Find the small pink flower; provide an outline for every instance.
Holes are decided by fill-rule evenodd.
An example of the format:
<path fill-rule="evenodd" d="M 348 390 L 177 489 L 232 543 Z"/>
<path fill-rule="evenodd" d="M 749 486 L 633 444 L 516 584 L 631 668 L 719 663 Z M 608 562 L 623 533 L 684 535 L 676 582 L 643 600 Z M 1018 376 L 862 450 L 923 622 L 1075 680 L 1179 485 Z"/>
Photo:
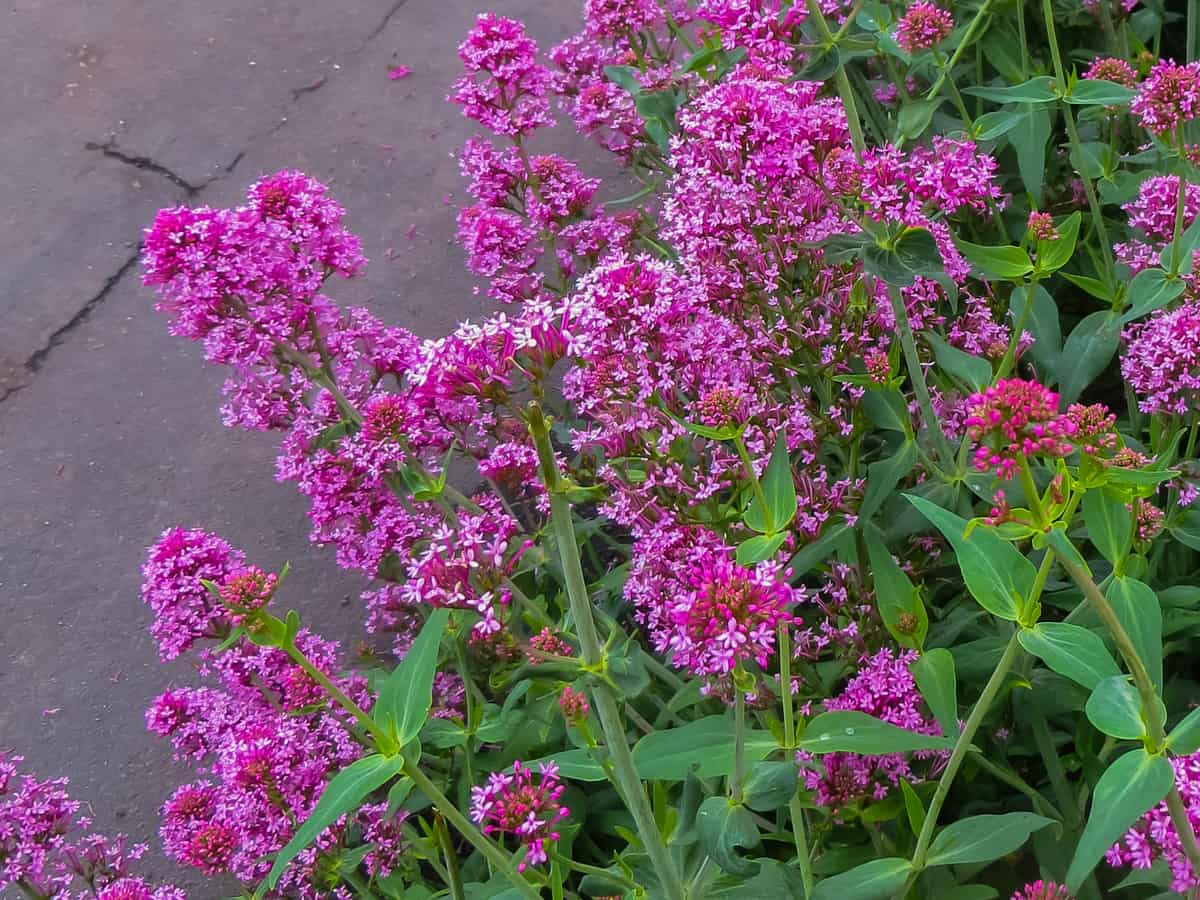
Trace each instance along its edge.
<path fill-rule="evenodd" d="M 1200 62 L 1196 62 L 1180 65 L 1171 60 L 1161 60 L 1153 68 L 1131 103 L 1131 111 L 1145 128 L 1160 136 L 1172 133 L 1182 124 L 1190 121 L 1200 115 Z"/>
<path fill-rule="evenodd" d="M 925 0 L 919 0 L 910 6 L 903 17 L 897 23 L 895 36 L 897 42 L 904 51 L 911 54 L 930 49 L 936 46 L 948 37 L 953 28 L 954 21 L 950 13 Z"/>
<path fill-rule="evenodd" d="M 388 71 L 388 79 L 394 81 L 404 79 L 410 75 L 412 70 L 409 66 L 401 64 L 391 67 Z"/>
<path fill-rule="evenodd" d="M 975 466 L 980 472 L 993 471 L 1003 479 L 1010 479 L 1016 474 L 1021 458 L 1042 455 L 1059 457 L 1069 455 L 1073 448 L 1070 442 L 1077 430 L 1077 425 L 1071 418 L 1058 413 L 1058 395 L 1037 383 L 1015 378 L 1005 380 L 969 398 L 970 413 L 966 421 L 968 436 L 976 443 Z"/>

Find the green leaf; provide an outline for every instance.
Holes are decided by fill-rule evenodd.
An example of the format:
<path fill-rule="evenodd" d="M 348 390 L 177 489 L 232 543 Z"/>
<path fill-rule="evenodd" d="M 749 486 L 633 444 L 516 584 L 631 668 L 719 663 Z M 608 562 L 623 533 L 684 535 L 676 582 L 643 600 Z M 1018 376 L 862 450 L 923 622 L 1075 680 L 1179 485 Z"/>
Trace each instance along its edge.
<path fill-rule="evenodd" d="M 899 136 L 905 139 L 914 140 L 922 134 L 928 126 L 934 113 L 944 101 L 945 98 L 936 98 L 931 100 L 923 99 L 909 101 L 902 106 L 897 117 L 897 131 Z"/>
<path fill-rule="evenodd" d="M 1019 280 L 1033 271 L 1033 264 L 1025 250 L 1016 246 L 986 246 L 958 240 L 956 246 L 980 276 L 986 280 Z"/>
<path fill-rule="evenodd" d="M 1027 314 L 1023 313 L 1032 288 L 1028 285 L 1022 285 L 1015 288 L 1010 297 L 1010 309 L 1014 326 L 1024 318 L 1024 327 L 1035 339 L 1025 354 L 1033 359 L 1041 373 L 1050 378 L 1054 375 L 1060 358 L 1062 342 L 1058 309 L 1054 300 L 1043 286 L 1032 287 L 1033 305 Z"/>
<path fill-rule="evenodd" d="M 1036 199 L 1040 199 L 1043 189 L 1045 166 L 1046 146 L 1051 134 L 1051 117 L 1046 108 L 1026 105 L 1022 107 L 1024 121 L 1007 136 L 1017 155 L 1018 169 L 1027 193 Z"/>
<path fill-rule="evenodd" d="M 964 93 L 1000 103 L 1022 102 L 1027 103 L 1041 103 L 1053 101 L 1058 97 L 1054 89 L 1054 79 L 1049 76 L 1038 76 L 1018 85 L 1001 87 L 975 86 L 962 89 Z"/>
<path fill-rule="evenodd" d="M 1115 291 L 1114 287 L 1096 278 L 1069 272 L 1061 272 L 1057 273 L 1090 295 L 1105 302 L 1112 302 L 1115 296 Z"/>
<path fill-rule="evenodd" d="M 1014 812 L 1000 815 L 978 815 L 957 821 L 941 830 L 934 839 L 930 847 L 927 865 L 962 865 L 989 862 L 1014 852 L 1022 846 L 1033 832 L 1052 824 L 1054 820 L 1028 812 Z"/>
<path fill-rule="evenodd" d="M 1066 102 L 1075 105 L 1090 105 L 1112 107 L 1127 105 L 1134 95 L 1134 91 L 1122 85 L 1108 81 L 1096 79 L 1082 79 L 1077 81 L 1071 90 L 1065 97 Z"/>
<path fill-rule="evenodd" d="M 674 129 L 677 106 L 676 95 L 671 91 L 639 92 L 635 97 L 635 105 L 637 113 L 645 120 L 658 120 L 670 130 Z"/>
<path fill-rule="evenodd" d="M 735 752 L 733 726 L 728 716 L 713 715 L 670 729 L 651 732 L 640 739 L 631 751 L 639 774 L 645 780 L 683 780 L 692 770 L 700 777 L 714 777 L 727 775 L 732 771 Z M 779 747 L 776 740 L 769 732 L 751 729 L 745 735 L 745 760 L 750 763 L 760 761 Z"/>
<path fill-rule="evenodd" d="M 1064 404 L 1075 402 L 1086 387 L 1108 366 L 1118 347 L 1120 336 L 1120 318 L 1111 311 L 1100 311 L 1091 314 L 1077 324 L 1067 339 L 1062 353 L 1063 371 L 1059 372 L 1060 396 Z"/>
<path fill-rule="evenodd" d="M 1100 778 L 1093 795 L 1092 810 L 1067 874 L 1066 882 L 1068 890 L 1075 893 L 1106 852 L 1142 815 L 1161 801 L 1174 785 L 1174 772 L 1171 764 L 1164 756 L 1152 756 L 1139 748 L 1126 753 L 1109 766 Z"/>
<path fill-rule="evenodd" d="M 917 459 L 917 449 L 914 441 L 906 439 L 891 457 L 871 463 L 868 468 L 867 488 L 858 512 L 860 521 L 867 521 L 885 500 L 891 495 L 897 485 L 915 466 Z"/>
<path fill-rule="evenodd" d="M 818 755 L 834 752 L 848 752 L 872 755 L 881 755 L 914 751 L 951 749 L 956 741 L 953 737 L 936 736 L 908 731 L 859 711 L 837 711 L 823 712 L 810 721 L 799 744 L 802 749 Z"/>
<path fill-rule="evenodd" d="M 747 775 L 743 789 L 743 800 L 747 807 L 762 812 L 772 811 L 787 804 L 795 793 L 798 785 L 799 769 L 794 760 L 789 759 L 781 761 L 762 761 L 751 767 Z"/>
<path fill-rule="evenodd" d="M 927 333 L 923 336 L 932 348 L 938 365 L 975 392 L 979 392 L 990 383 L 992 375 L 992 366 L 988 360 L 969 354 L 951 345 L 934 333 Z"/>
<path fill-rule="evenodd" d="M 738 565 L 745 566 L 750 566 L 767 559 L 774 555 L 786 540 L 789 534 L 786 530 L 769 535 L 757 535 L 746 540 L 738 545 L 735 556 Z"/>
<path fill-rule="evenodd" d="M 637 96 L 641 91 L 641 85 L 638 79 L 638 69 L 631 66 L 617 66 L 605 66 L 603 70 L 607 79 L 621 87 L 633 96 Z"/>
<path fill-rule="evenodd" d="M 1106 591 L 1106 597 L 1131 639 L 1155 686 L 1161 691 L 1163 682 L 1162 611 L 1157 596 L 1152 588 L 1140 581 L 1126 576 L 1116 576 Z"/>
<path fill-rule="evenodd" d="M 1052 670 L 1092 690 L 1103 680 L 1120 675 L 1120 669 L 1098 635 L 1083 627 L 1061 622 L 1040 622 L 1031 629 L 1021 631 L 1017 640 L 1026 651 L 1039 658 Z"/>
<path fill-rule="evenodd" d="M 907 227 L 896 240 L 894 248 L 901 263 L 907 270 L 917 275 L 932 277 L 944 271 L 941 253 L 935 238 L 928 229 L 920 227 Z"/>
<path fill-rule="evenodd" d="M 449 609 L 442 608 L 433 611 L 401 662 L 380 687 L 377 701 L 372 709 L 372 719 L 384 729 L 395 734 L 401 748 L 418 735 L 428 716 L 432 703 L 432 685 L 437 666 L 440 643 L 448 621 Z"/>
<path fill-rule="evenodd" d="M 1191 549 L 1200 551 L 1200 508 L 1193 507 L 1186 510 L 1181 521 L 1170 527 L 1170 532 L 1175 539 Z"/>
<path fill-rule="evenodd" d="M 900 785 L 908 821 L 914 835 L 919 834 L 923 827 L 927 812 L 922 801 L 906 779 L 900 779 Z"/>
<path fill-rule="evenodd" d="M 869 524 L 863 531 L 868 552 L 875 588 L 876 604 L 885 626 L 899 644 L 910 649 L 922 650 L 928 630 L 928 615 L 918 593 L 906 574 L 894 560 L 877 528 Z M 916 625 L 912 628 L 901 628 L 901 616 L 911 616 Z"/>
<path fill-rule="evenodd" d="M 906 404 L 900 392 L 894 388 L 875 388 L 867 390 L 860 401 L 864 412 L 875 425 L 883 429 L 901 432 L 907 435 L 911 433 L 912 428 Z"/>
<path fill-rule="evenodd" d="M 556 764 L 562 777 L 569 780 L 587 782 L 598 782 L 606 780 L 607 776 L 603 768 L 593 757 L 589 750 L 581 748 L 562 751 L 531 761 L 526 764 L 534 768 L 538 764 L 552 762 Z"/>
<path fill-rule="evenodd" d="M 1059 237 L 1049 241 L 1038 241 L 1037 250 L 1037 266 L 1044 274 L 1056 271 L 1068 262 L 1074 254 L 1081 222 L 1081 213 L 1075 212 L 1057 226 Z"/>
<path fill-rule="evenodd" d="M 1036 575 L 1034 566 L 1009 543 L 985 525 L 976 525 L 966 537 L 967 522 L 960 517 L 914 494 L 905 494 L 909 500 L 947 539 L 955 549 L 957 560 L 968 590 L 981 606 L 993 615 L 1011 621 L 1017 621 L 1023 599 L 1030 595 Z"/>
<path fill-rule="evenodd" d="M 982 142 L 996 139 L 1004 135 L 1023 122 L 1024 112 L 1010 110 L 1001 110 L 984 114 L 975 120 L 974 126 L 977 141 Z"/>
<path fill-rule="evenodd" d="M 1115 738 L 1129 740 L 1140 739 L 1146 732 L 1146 726 L 1142 719 L 1140 698 L 1137 691 L 1125 675 L 1116 675 L 1105 679 L 1097 684 L 1090 695 L 1085 708 L 1088 719 L 1101 732 Z"/>
<path fill-rule="evenodd" d="M 959 733 L 956 676 L 953 656 L 946 648 L 936 648 L 924 653 L 909 669 L 922 696 L 930 708 L 944 735 L 956 737 Z"/>
<path fill-rule="evenodd" d="M 366 797 L 389 781 L 403 769 L 404 761 L 400 756 L 386 757 L 377 753 L 358 760 L 343 769 L 328 782 L 317 804 L 286 846 L 277 854 L 267 878 L 268 887 L 274 888 L 287 866 L 329 826 L 345 813 L 355 810 Z"/>
<path fill-rule="evenodd" d="M 822 881 L 816 885 L 812 895 L 812 900 L 886 900 L 903 888 L 912 870 L 910 860 L 897 858 L 884 858 L 870 861 L 848 871 Z"/>
<path fill-rule="evenodd" d="M 754 875 L 758 870 L 758 864 L 748 860 L 741 855 L 741 850 L 757 847 L 760 843 L 758 827 L 749 811 L 742 805 L 732 803 L 727 797 L 715 796 L 706 799 L 700 806 L 696 821 L 696 828 L 705 851 L 724 871 L 743 876 Z"/>
<path fill-rule="evenodd" d="M 1167 747 L 1174 755 L 1183 756 L 1191 755 L 1200 749 L 1200 707 L 1192 711 L 1173 728 L 1167 737 Z"/>
<path fill-rule="evenodd" d="M 789 562 L 788 567 L 792 570 L 794 579 L 805 575 L 817 565 L 830 557 L 843 542 L 849 541 L 852 535 L 852 529 L 844 523 L 839 523 L 825 528 L 819 538 L 799 549 Z"/>
<path fill-rule="evenodd" d="M 1121 316 L 1121 324 L 1126 324 L 1167 305 L 1180 295 L 1184 289 L 1184 284 L 1181 278 L 1170 278 L 1164 270 L 1159 268 L 1148 268 L 1138 273 L 1130 283 L 1126 297 L 1129 307 Z"/>
<path fill-rule="evenodd" d="M 1116 567 L 1122 562 L 1130 550 L 1133 531 L 1133 516 L 1120 495 L 1107 488 L 1091 489 L 1085 493 L 1082 503 L 1083 516 L 1091 541 L 1106 559 Z"/>
<path fill-rule="evenodd" d="M 757 496 L 746 510 L 744 521 L 748 527 L 761 533 L 773 534 L 791 525 L 797 511 L 797 499 L 785 433 L 781 430 L 778 435 L 766 470 L 760 483 L 766 506 L 765 510 L 761 509 Z"/>

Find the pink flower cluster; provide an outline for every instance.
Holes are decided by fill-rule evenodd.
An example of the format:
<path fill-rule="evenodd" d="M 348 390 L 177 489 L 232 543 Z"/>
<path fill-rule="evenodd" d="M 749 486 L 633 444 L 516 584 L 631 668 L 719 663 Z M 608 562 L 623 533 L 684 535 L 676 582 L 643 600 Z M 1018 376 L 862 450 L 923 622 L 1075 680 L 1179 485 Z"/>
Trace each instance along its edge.
<path fill-rule="evenodd" d="M 896 652 L 885 647 L 865 660 L 857 674 L 847 683 L 840 694 L 825 701 L 825 710 L 854 710 L 867 713 L 906 730 L 927 734 L 941 734 L 940 727 L 924 712 L 924 703 L 909 669 L 918 656 L 914 651 Z M 802 773 L 807 789 L 815 793 L 815 802 L 836 812 L 864 799 L 882 800 L 901 779 L 917 784 L 925 778 L 924 772 L 914 770 L 911 762 L 902 754 L 871 756 L 848 753 L 827 754 L 820 757 L 824 771 L 812 765 L 813 757 L 805 751 L 798 751 L 797 758 L 803 767 Z M 944 761 L 946 754 L 932 752 L 915 754 L 915 759 L 927 761 L 935 769 Z"/>
<path fill-rule="evenodd" d="M 1147 415 L 1190 415 L 1197 407 L 1197 392 L 1200 388 L 1200 303 L 1190 302 L 1172 311 L 1162 311 L 1143 323 L 1131 325 L 1124 334 L 1127 345 L 1121 357 L 1121 371 L 1126 381 L 1137 396 L 1139 409 Z"/>
<path fill-rule="evenodd" d="M 1171 60 L 1160 60 L 1150 71 L 1131 103 L 1131 111 L 1143 127 L 1159 136 L 1173 135 L 1184 124 L 1200 115 L 1200 61 L 1181 65 Z"/>
<path fill-rule="evenodd" d="M 1003 479 L 1011 479 L 1017 472 L 1023 458 L 1039 456 L 1068 456 L 1074 448 L 1071 442 L 1078 429 L 1074 419 L 1058 412 L 1058 395 L 1040 384 L 1016 378 L 1001 381 L 970 398 L 971 410 L 966 422 L 969 437 L 977 446 L 975 452 L 975 467 L 982 472 L 994 472 Z"/>
<path fill-rule="evenodd" d="M 537 61 L 537 45 L 526 33 L 522 22 L 485 12 L 479 16 L 475 26 L 459 48 L 459 55 L 467 72 L 455 82 L 452 99 L 463 107 L 464 115 L 476 120 L 495 133 L 518 137 L 552 123 L 548 95 L 550 72 Z"/>
<path fill-rule="evenodd" d="M 1130 866 L 1136 869 L 1148 869 L 1156 860 L 1163 859 L 1172 873 L 1171 889 L 1186 894 L 1198 884 L 1173 824 L 1165 799 L 1148 812 L 1129 829 L 1120 841 L 1108 850 L 1106 858 L 1111 866 Z M 1170 759 L 1175 773 L 1175 784 L 1181 795 L 1193 829 L 1200 828 L 1200 754 Z"/>
<path fill-rule="evenodd" d="M 1136 198 L 1122 207 L 1129 215 L 1129 225 L 1143 233 L 1134 239 L 1114 245 L 1118 260 L 1129 266 L 1135 275 L 1146 268 L 1159 265 L 1161 253 L 1173 239 L 1178 205 L 1179 175 L 1163 175 L 1148 177 L 1141 185 Z M 1200 185 L 1189 182 L 1184 185 L 1184 216 L 1182 224 L 1184 229 L 1190 226 L 1200 212 Z"/>
<path fill-rule="evenodd" d="M 1073 900 L 1066 887 L 1052 881 L 1045 881 L 1040 879 L 1033 882 L 1028 883 L 1012 894 L 1010 900 Z"/>
<path fill-rule="evenodd" d="M 11 886 L 31 896 L 71 900 L 186 900 L 183 890 L 172 886 L 151 887 L 144 879 L 130 874 L 131 865 L 147 853 L 147 845 L 129 845 L 124 834 L 112 838 L 90 831 L 90 818 L 80 814 L 83 804 L 69 796 L 66 778 L 43 780 L 17 770 L 23 758 L 0 751 L 0 891 Z"/>
<path fill-rule="evenodd" d="M 913 54 L 934 48 L 948 37 L 954 26 L 954 20 L 949 12 L 925 0 L 918 0 L 909 6 L 904 15 L 898 21 L 895 34 L 896 42 L 906 53 Z"/>
<path fill-rule="evenodd" d="M 527 853 L 518 867 L 522 871 L 527 865 L 539 865 L 548 861 L 546 842 L 559 840 L 558 824 L 569 815 L 569 810 L 558 802 L 566 787 L 560 780 L 557 767 L 554 763 L 541 763 L 537 776 L 517 760 L 510 771 L 491 773 L 485 785 L 472 787 L 471 817 L 486 835 L 511 835 L 527 847 Z"/>

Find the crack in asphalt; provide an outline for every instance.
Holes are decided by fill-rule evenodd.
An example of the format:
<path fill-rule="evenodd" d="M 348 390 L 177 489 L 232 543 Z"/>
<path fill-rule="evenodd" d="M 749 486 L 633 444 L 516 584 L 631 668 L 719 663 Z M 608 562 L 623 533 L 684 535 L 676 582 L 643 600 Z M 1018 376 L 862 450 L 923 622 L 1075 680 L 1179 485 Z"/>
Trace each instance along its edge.
<path fill-rule="evenodd" d="M 193 197 L 210 182 L 198 186 L 192 184 L 167 167 L 146 156 L 128 154 L 116 148 L 115 140 L 111 139 L 104 143 L 99 143 L 90 141 L 85 143 L 85 149 L 98 152 L 105 156 L 119 161 L 133 167 L 160 175 L 185 191 L 188 197 Z"/>
<path fill-rule="evenodd" d="M 128 153 L 117 148 L 115 137 L 102 143 L 91 141 L 85 143 L 84 148 L 132 167 L 159 175 L 181 189 L 189 200 L 197 198 L 206 188 L 232 173 L 246 155 L 247 149 L 239 150 L 228 164 L 222 167 L 220 173 L 199 184 L 193 184 L 167 166 L 147 156 Z M 22 367 L 23 372 L 31 376 L 38 372 L 52 351 L 64 342 L 74 329 L 85 322 L 139 260 L 142 246 L 139 241 L 135 250 L 105 282 L 97 293 L 87 300 L 67 322 L 53 332 L 43 346 L 35 350 L 25 361 Z M 385 30 L 395 16 L 405 5 L 408 0 L 396 0 L 378 23 L 359 44 L 354 53 L 359 53 Z M 291 90 L 293 106 L 306 94 L 316 92 L 329 83 L 329 78 L 322 76 L 309 85 Z M 288 123 L 287 116 L 263 133 L 250 136 L 247 141 L 247 148 L 262 138 L 273 134 Z M 30 384 L 32 377 L 14 384 L 0 394 L 0 404 Z"/>
<path fill-rule="evenodd" d="M 31 375 L 38 372 L 51 352 L 66 340 L 68 336 L 74 329 L 88 320 L 94 311 L 123 278 L 139 262 L 142 246 L 140 241 L 134 251 L 121 265 L 117 271 L 106 279 L 100 290 L 85 302 L 68 321 L 52 333 L 45 344 L 36 350 L 25 360 L 24 370 Z M 0 404 L 32 383 L 31 379 L 13 385 L 0 395 Z"/>

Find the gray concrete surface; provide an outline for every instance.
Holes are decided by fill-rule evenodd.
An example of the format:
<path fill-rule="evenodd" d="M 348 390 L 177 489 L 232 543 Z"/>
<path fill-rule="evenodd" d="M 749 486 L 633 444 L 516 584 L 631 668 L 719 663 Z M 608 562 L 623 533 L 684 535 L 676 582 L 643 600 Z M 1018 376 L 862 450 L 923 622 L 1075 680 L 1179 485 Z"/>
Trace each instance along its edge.
<path fill-rule="evenodd" d="M 169 337 L 135 262 L 141 231 L 162 204 L 235 202 L 252 179 L 285 166 L 302 168 L 333 185 L 372 262 L 362 283 L 339 287 L 338 298 L 369 304 L 383 318 L 434 336 L 482 309 L 452 238 L 455 208 L 444 199 L 464 195 L 453 154 L 474 129 L 444 97 L 459 69 L 455 48 L 486 0 L 289 0 L 261 1 L 17 0 L 0 13 L 0 119 L 0 417 L 0 746 L 21 753 L 42 776 L 68 775 L 78 796 L 91 804 L 97 824 L 152 843 L 149 870 L 193 885 L 192 897 L 217 897 L 220 891 L 183 877 L 157 850 L 157 807 L 188 772 L 170 762 L 167 745 L 143 730 L 143 707 L 172 678 L 187 678 L 187 669 L 159 665 L 137 589 L 144 549 L 169 524 L 197 525 L 219 531 L 267 567 L 293 562 L 286 598 L 324 633 L 350 640 L 361 632 L 360 579 L 335 568 L 331 554 L 309 546 L 302 499 L 272 479 L 273 437 L 224 430 L 216 413 L 222 372 L 202 367 L 199 348 Z M 491 0 L 491 8 L 526 19 L 544 47 L 579 27 L 579 5 L 551 0 Z M 389 82 L 387 69 L 398 62 L 412 66 L 410 78 Z M 552 140 L 579 149 L 566 126 Z"/>

